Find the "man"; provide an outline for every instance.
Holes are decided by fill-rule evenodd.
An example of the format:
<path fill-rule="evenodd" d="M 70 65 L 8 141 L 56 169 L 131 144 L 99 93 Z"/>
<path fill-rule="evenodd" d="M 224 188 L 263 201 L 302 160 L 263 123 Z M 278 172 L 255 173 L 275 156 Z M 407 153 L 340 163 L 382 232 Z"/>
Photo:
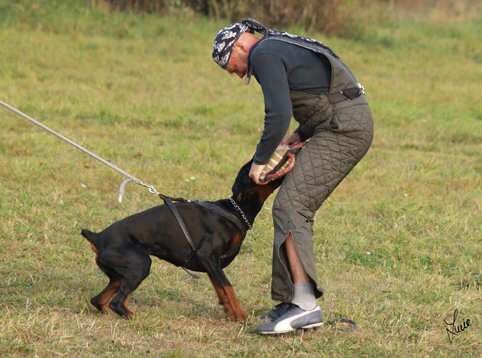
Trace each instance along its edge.
<path fill-rule="evenodd" d="M 262 87 L 265 106 L 264 129 L 256 150 L 249 176 L 260 185 L 260 174 L 279 144 L 290 145 L 309 139 L 308 143 L 297 156 L 294 168 L 286 175 L 273 204 L 274 238 L 272 276 L 272 299 L 282 302 L 260 317 L 266 321 L 256 329 L 260 334 L 274 334 L 319 327 L 323 322 L 322 314 L 316 300 L 324 294 L 317 280 L 313 242 L 313 221 L 315 213 L 326 199 L 369 150 L 373 136 L 373 124 L 371 112 L 362 87 L 349 69 L 332 50 L 321 42 L 266 28 L 254 19 L 246 19 L 220 30 L 215 39 L 213 49 L 213 59 L 220 67 L 245 79 L 247 85 L 252 75 Z M 300 124 L 294 133 L 286 135 L 292 116 Z M 262 34 L 261 38 L 254 35 L 255 31 Z"/>

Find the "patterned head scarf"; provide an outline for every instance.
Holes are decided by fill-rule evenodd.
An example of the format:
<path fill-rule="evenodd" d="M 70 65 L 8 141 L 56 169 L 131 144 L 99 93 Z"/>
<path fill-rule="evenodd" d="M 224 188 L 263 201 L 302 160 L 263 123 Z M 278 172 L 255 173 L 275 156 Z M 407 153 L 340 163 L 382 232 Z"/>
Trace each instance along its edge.
<path fill-rule="evenodd" d="M 219 31 L 214 41 L 212 57 L 213 59 L 221 68 L 226 69 L 235 43 L 244 32 L 254 33 L 256 31 L 262 33 L 264 38 L 267 34 L 269 30 L 257 21 L 249 18 L 241 21 L 242 22 L 237 22 Z M 250 81 L 250 71 L 248 70 L 245 77 L 245 84 L 248 85 Z"/>
<path fill-rule="evenodd" d="M 219 31 L 214 41 L 213 50 L 213 54 L 212 52 L 213 60 L 222 68 L 226 70 L 229 59 L 234 47 L 234 44 L 239 38 L 243 33 L 250 30 L 249 26 L 241 22 L 237 22 Z"/>

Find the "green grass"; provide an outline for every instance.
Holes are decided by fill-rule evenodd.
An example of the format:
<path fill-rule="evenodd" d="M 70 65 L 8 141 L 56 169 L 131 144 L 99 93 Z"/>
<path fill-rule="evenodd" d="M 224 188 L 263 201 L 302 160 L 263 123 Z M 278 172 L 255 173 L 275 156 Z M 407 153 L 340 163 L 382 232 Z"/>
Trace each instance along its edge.
<path fill-rule="evenodd" d="M 373 24 L 362 40 L 352 41 L 312 34 L 329 44 L 350 65 L 366 89 L 376 122 L 376 136 L 370 152 L 318 212 L 315 225 L 315 246 L 319 278 L 327 292 L 319 303 L 327 319 L 345 317 L 355 320 L 359 327 L 355 332 L 335 331 L 329 325 L 316 332 L 270 337 L 256 336 L 256 316 L 270 308 L 272 225 L 270 211 L 271 198 L 259 216 L 237 259 L 225 270 L 250 318 L 244 325 L 227 321 L 205 274 L 197 281 L 170 264 L 155 259 L 151 274 L 131 298 L 134 319 L 127 321 L 112 315 L 99 315 L 89 304 L 89 299 L 103 288 L 107 280 L 95 265 L 90 246 L 79 234 L 82 227 L 99 231 L 112 222 L 161 202 L 143 187 L 129 184 L 122 204 L 117 204 L 117 192 L 123 176 L 0 106 L 0 356 L 60 356 L 239 357 L 252 356 L 401 357 L 482 356 L 482 238 L 482 154 L 482 111 L 480 101 L 482 71 L 481 20 L 439 23 L 405 18 Z M 73 2 L 25 1 L 0 3 L 0 98 L 166 194 L 205 201 L 228 197 L 237 169 L 251 157 L 261 132 L 263 108 L 262 95 L 256 81 L 246 88 L 238 77 L 225 74 L 211 60 L 212 38 L 225 23 L 205 20 L 186 13 L 163 17 L 110 13 Z M 457 324 L 469 318 L 472 324 L 450 343 L 445 330 L 456 308 L 459 313 Z"/>

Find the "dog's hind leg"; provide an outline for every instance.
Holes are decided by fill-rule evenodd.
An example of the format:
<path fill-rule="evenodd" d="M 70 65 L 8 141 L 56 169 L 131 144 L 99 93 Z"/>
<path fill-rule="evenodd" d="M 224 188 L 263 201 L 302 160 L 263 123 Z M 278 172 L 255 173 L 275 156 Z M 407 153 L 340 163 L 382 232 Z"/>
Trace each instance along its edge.
<path fill-rule="evenodd" d="M 130 317 L 134 314 L 128 307 L 129 300 L 132 293 L 149 274 L 152 260 L 144 249 L 134 248 L 129 248 L 129 253 L 126 257 L 125 266 L 119 269 L 118 272 L 122 277 L 119 289 L 117 293 L 111 301 L 110 300 L 109 307 L 115 312 L 126 319 Z"/>
<path fill-rule="evenodd" d="M 110 282 L 102 292 L 98 295 L 92 298 L 90 302 L 95 307 L 100 311 L 104 313 L 110 311 L 108 304 L 111 299 L 118 291 L 121 284 L 121 279 L 119 278 L 114 279 L 110 277 Z"/>

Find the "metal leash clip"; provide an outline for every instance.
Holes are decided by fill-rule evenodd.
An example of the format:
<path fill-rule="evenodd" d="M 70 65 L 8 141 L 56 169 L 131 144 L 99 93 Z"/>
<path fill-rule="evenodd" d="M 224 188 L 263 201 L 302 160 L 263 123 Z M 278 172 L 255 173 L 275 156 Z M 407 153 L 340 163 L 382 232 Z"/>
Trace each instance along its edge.
<path fill-rule="evenodd" d="M 147 188 L 151 194 L 155 194 L 157 195 L 161 194 L 154 188 L 154 186 L 146 184 L 140 180 L 136 178 L 131 178 L 124 180 L 121 184 L 119 190 L 119 194 L 118 199 L 119 203 L 122 203 L 122 200 L 125 192 L 125 188 L 128 183 L 132 181 L 139 185 L 143 186 Z"/>

